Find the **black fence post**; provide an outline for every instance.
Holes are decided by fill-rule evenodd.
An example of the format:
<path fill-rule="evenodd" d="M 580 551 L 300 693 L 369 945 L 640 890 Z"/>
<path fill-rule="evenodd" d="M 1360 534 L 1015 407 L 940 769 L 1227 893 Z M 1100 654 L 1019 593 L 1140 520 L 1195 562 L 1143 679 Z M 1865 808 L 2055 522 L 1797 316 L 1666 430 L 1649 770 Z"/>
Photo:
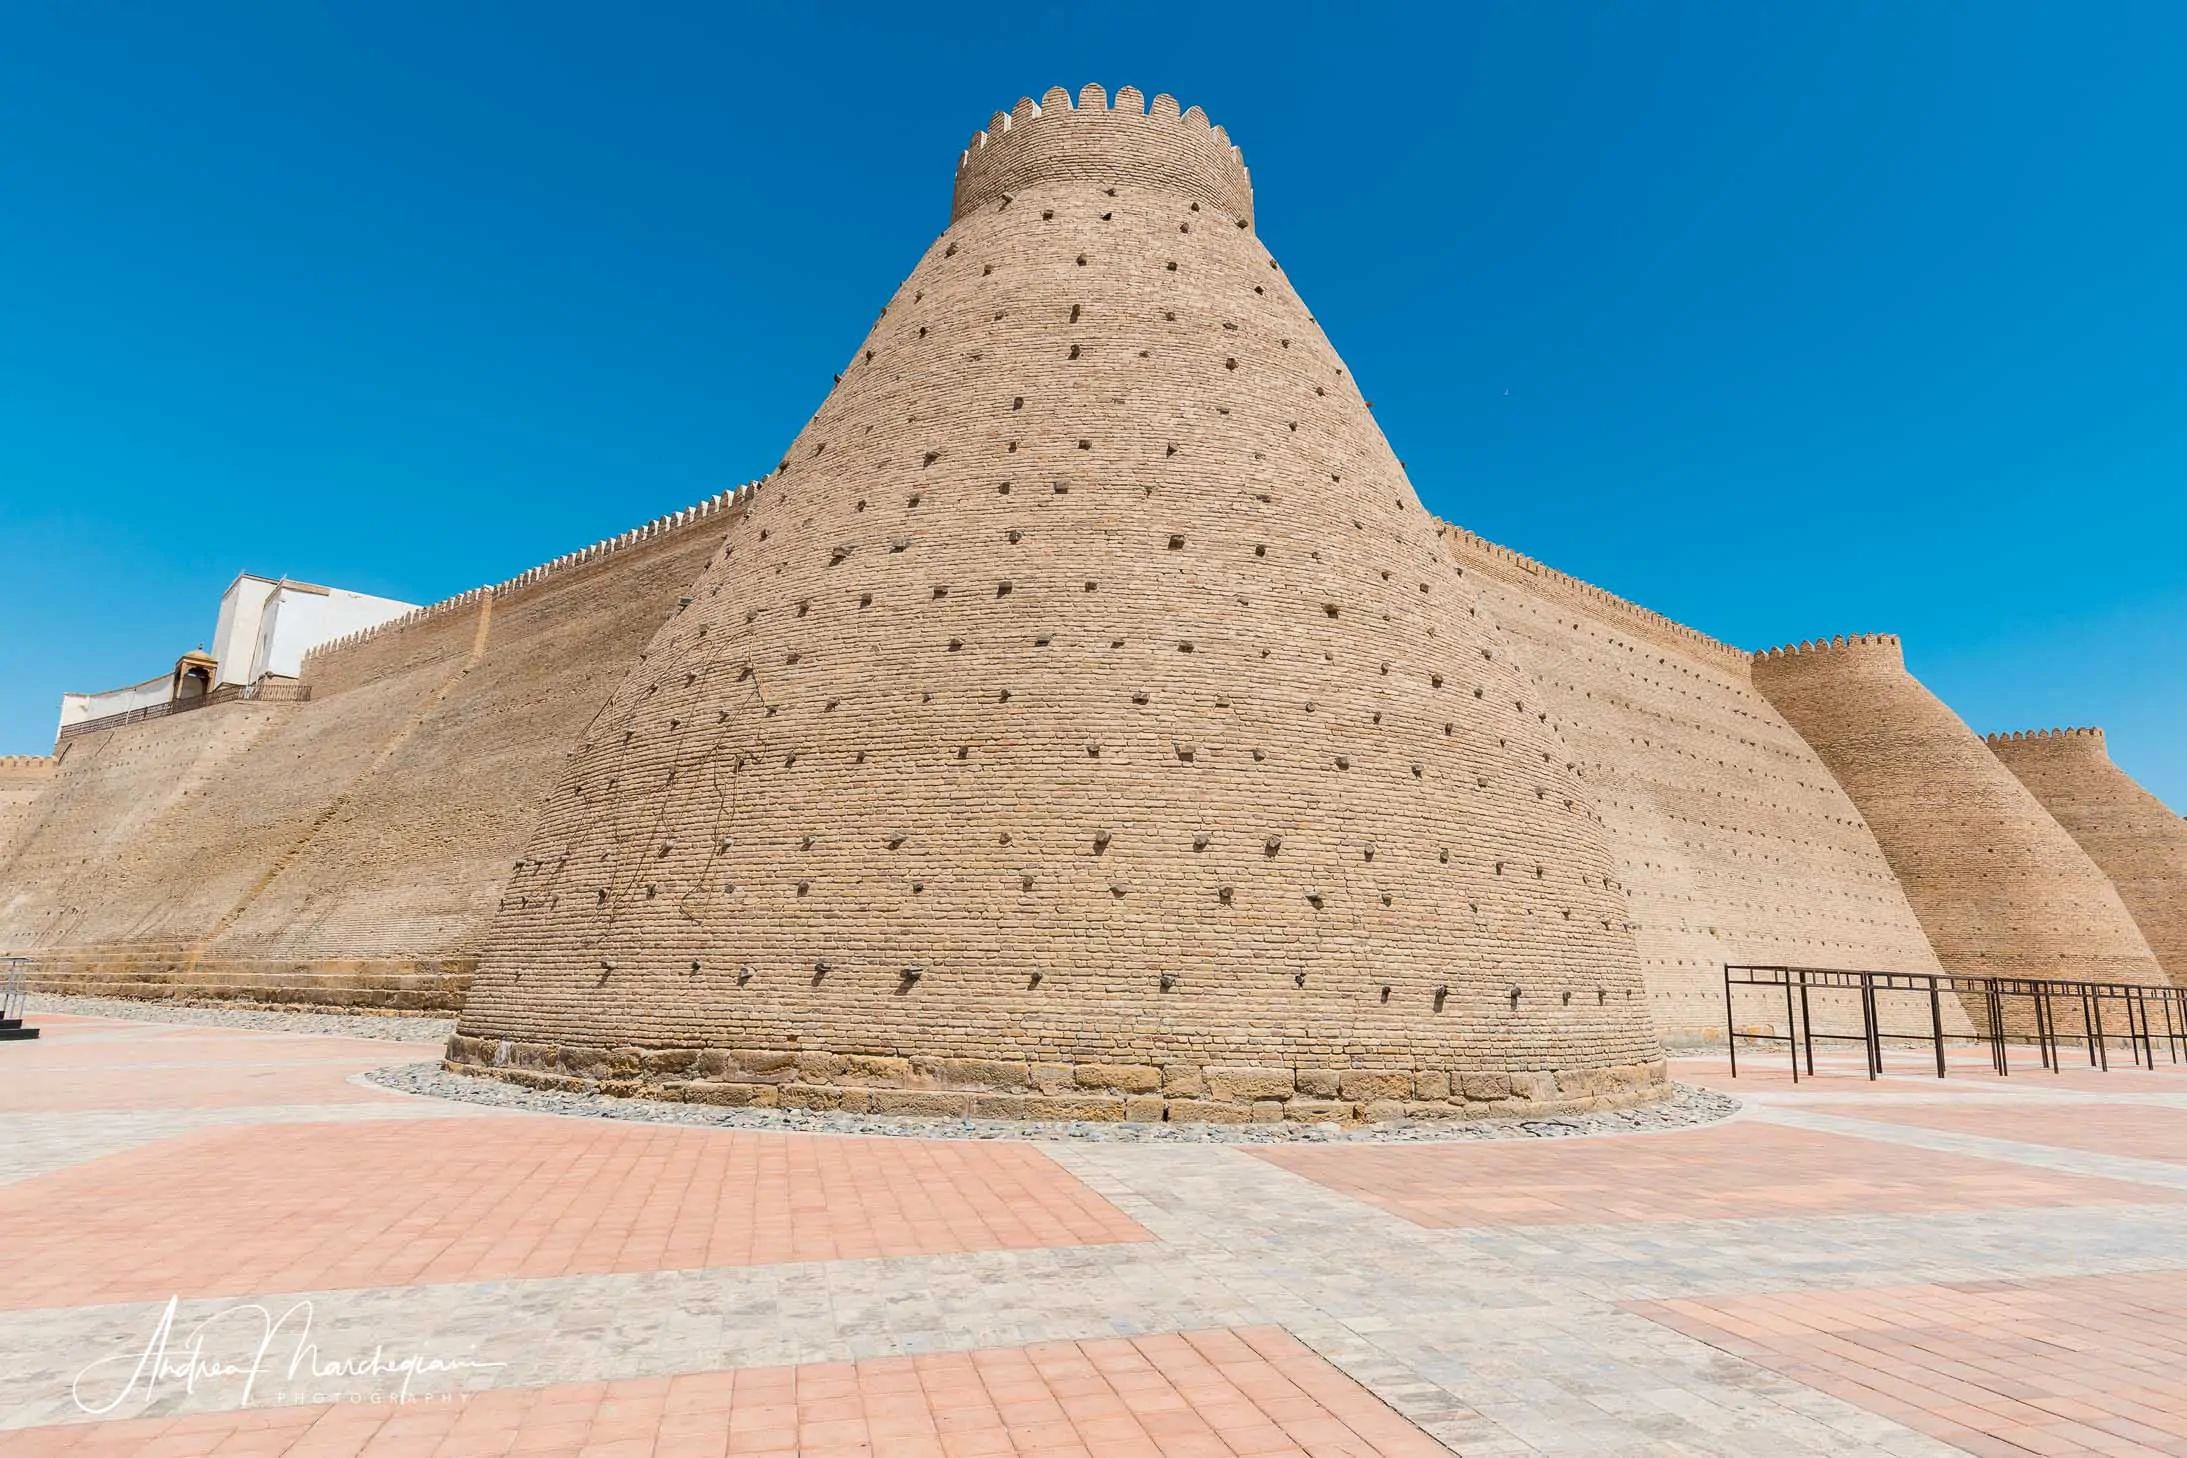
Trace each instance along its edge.
<path fill-rule="evenodd" d="M 2054 1014 L 2050 1005 L 2047 984 L 2038 981 L 2035 985 L 2038 1010 L 2038 1026 L 2045 1058 L 2045 1064 L 2055 1075 L 2061 1073 L 2062 1053 L 2058 1046 Z"/>
<path fill-rule="evenodd" d="M 1876 1004 L 1874 998 L 1873 974 L 1864 972 L 1860 974 L 1863 1029 L 1870 1081 L 1875 1081 L 1881 1070 L 1881 1051 Z"/>
<path fill-rule="evenodd" d="M 1937 1075 L 1940 1079 L 1946 1077 L 1946 1057 L 1941 1017 L 1939 988 L 1937 979 L 1931 975 L 1928 986 L 1930 1008 L 1932 1016 L 1932 1033 Z"/>
<path fill-rule="evenodd" d="M 1727 1049 L 1729 1054 L 1731 1077 L 1738 1077 L 1735 1020 L 1732 1002 L 1732 967 L 1727 963 L 1724 970 L 1724 983 L 1727 1037 Z"/>
<path fill-rule="evenodd" d="M 1797 1030 L 1794 1023 L 1794 1008 L 1793 985 L 1795 977 L 1799 977 L 1804 998 L 1804 977 L 1788 968 L 1783 974 L 1783 984 L 1787 1022 L 1786 1039 L 1793 1082 L 1796 1087 L 1800 1079 L 1800 1046 L 1796 1036 Z"/>
<path fill-rule="evenodd" d="M 1805 969 L 1799 969 L 1796 974 L 1799 982 L 1800 1009 L 1807 1071 L 1811 1078 L 1815 1073 L 1813 1047 L 1813 1031 L 1808 989 L 1808 981 Z"/>

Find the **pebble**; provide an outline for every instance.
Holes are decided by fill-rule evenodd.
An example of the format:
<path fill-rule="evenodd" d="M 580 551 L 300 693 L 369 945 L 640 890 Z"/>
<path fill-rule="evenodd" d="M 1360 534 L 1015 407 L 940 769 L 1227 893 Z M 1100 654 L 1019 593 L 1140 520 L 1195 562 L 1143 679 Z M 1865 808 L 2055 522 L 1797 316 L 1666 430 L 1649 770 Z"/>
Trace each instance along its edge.
<path fill-rule="evenodd" d="M 1663 1131 L 1713 1123 L 1737 1111 L 1741 1101 L 1724 1093 L 1676 1083 L 1666 1099 L 1641 1107 L 1549 1118 L 1398 1121 L 1368 1125 L 1302 1124 L 1239 1125 L 1058 1120 L 1054 1121 L 861 1115 L 812 1110 L 733 1108 L 574 1092 L 530 1089 L 494 1079 L 456 1073 L 434 1062 L 377 1068 L 360 1076 L 364 1081 L 400 1092 L 522 1111 L 667 1124 L 790 1132 L 897 1137 L 1122 1143 L 1252 1144 L 1307 1142 L 1441 1142 L 1570 1137 Z"/>
<path fill-rule="evenodd" d="M 1014 1120 L 863 1115 L 811 1110 L 731 1108 L 573 1092 L 528 1089 L 503 1081 L 452 1072 L 435 1062 L 377 1068 L 359 1076 L 367 1082 L 399 1092 L 520 1111 L 692 1126 L 869 1136 L 1128 1143 L 1247 1144 L 1311 1142 L 1404 1143 L 1576 1137 L 1664 1131 L 1708 1124 L 1727 1117 L 1741 1106 L 1736 1096 L 1676 1083 L 1668 1097 L 1648 1106 L 1548 1118 L 1394 1121 L 1369 1125 L 1297 1124 L 1240 1125 Z M 30 1009 L 131 1020 L 420 1042 L 443 1042 L 454 1032 L 454 1019 L 375 1013 L 313 1013 L 236 1006 L 33 994 Z"/>

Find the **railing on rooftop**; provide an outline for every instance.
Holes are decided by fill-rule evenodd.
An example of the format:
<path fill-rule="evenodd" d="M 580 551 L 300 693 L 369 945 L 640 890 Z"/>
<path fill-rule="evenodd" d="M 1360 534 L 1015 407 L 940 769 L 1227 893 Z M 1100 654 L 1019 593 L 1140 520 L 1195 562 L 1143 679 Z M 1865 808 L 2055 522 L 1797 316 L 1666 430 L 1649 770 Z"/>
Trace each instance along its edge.
<path fill-rule="evenodd" d="M 57 734 L 56 747 L 82 735 L 220 704 L 244 701 L 277 702 L 300 702 L 310 700 L 310 685 L 290 680 L 262 679 L 254 683 L 222 685 L 201 696 L 171 700 L 65 726 Z"/>
<path fill-rule="evenodd" d="M 1724 969 L 1726 1027 L 1733 1077 L 1737 1075 L 1739 1041 L 1786 1044 L 1794 1080 L 1815 1074 L 1814 1044 L 1819 1041 L 1861 1043 L 1870 1080 L 1882 1075 L 1885 1039 L 1930 1044 L 1936 1077 L 1946 1077 L 1947 1065 L 1942 999 L 1949 992 L 1971 1011 L 1980 1009 L 1978 1040 L 1988 1045 L 1992 1070 L 2002 1077 L 2010 1074 L 2009 1045 L 2033 1043 L 2044 1068 L 2060 1073 L 2062 1049 L 2067 1043 L 2085 1043 L 2090 1066 L 2107 1071 L 2112 1041 L 2123 1039 L 2136 1065 L 2155 1069 L 2155 1048 L 2164 1047 L 2175 1065 L 2187 1057 L 2187 990 L 2166 986 L 2067 980 L 1729 964 Z M 1738 1031 L 1733 989 L 1760 988 L 1782 993 L 1784 1033 Z M 1859 1033 L 1815 1031 L 1810 996 L 1816 990 L 1855 993 L 1860 1022 Z M 1926 1016 L 1918 1030 L 1885 1028 L 1885 1006 L 1904 1007 L 1907 995 Z M 2007 1029 L 2007 1010 L 2026 1000 L 2026 1033 L 2016 1036 Z M 2061 1011 L 2069 1024 L 2078 1013 L 2079 1032 L 2061 1031 Z M 2106 1008 L 2115 1009 L 2107 1026 Z"/>

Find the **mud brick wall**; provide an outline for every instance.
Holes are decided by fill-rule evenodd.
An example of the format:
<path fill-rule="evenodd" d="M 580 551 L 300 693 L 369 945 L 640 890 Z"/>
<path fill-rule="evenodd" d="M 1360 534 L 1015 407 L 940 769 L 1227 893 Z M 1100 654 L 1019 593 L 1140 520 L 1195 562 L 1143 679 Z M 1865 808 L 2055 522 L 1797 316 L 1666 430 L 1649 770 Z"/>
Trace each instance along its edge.
<path fill-rule="evenodd" d="M 188 923 L 174 903 L 200 897 L 212 902 L 247 885 L 252 868 L 195 859 L 206 811 L 254 746 L 296 711 L 296 704 L 233 703 L 79 736 L 65 745 L 49 787 L 31 808 L 0 871 L 0 950 L 30 953 L 62 947 L 123 946 L 167 950 L 189 940 Z"/>
<path fill-rule="evenodd" d="M 2110 879 L 2167 976 L 2176 986 L 2187 987 L 2187 824 L 2108 757 L 2104 732 L 2098 728 L 2072 728 L 1990 735 L 1987 745 Z"/>
<path fill-rule="evenodd" d="M 11 854 L 17 836 L 30 817 L 33 806 L 51 783 L 57 770 L 57 762 L 52 756 L 0 755 L 0 866 L 4 866 Z"/>
<path fill-rule="evenodd" d="M 1942 964 L 1951 973 L 2155 984 L 2165 979 L 2109 878 L 1977 737 L 1905 669 L 1899 640 L 1891 635 L 1863 635 L 1769 651 L 1753 660 L 1754 683 L 1819 754 L 1872 828 Z"/>
<path fill-rule="evenodd" d="M 316 652 L 304 667 L 312 698 L 299 704 L 229 704 L 74 740 L 14 859 L 0 868 L 0 947 L 32 955 L 39 984 L 59 990 L 309 1004 L 447 1008 L 459 1005 L 485 922 L 564 756 L 713 548 L 730 513 L 709 505 L 494 587 L 478 589 Z"/>
<path fill-rule="evenodd" d="M 1455 527 L 1443 534 L 1448 555 L 1540 687 L 1557 728 L 1609 831 L 1657 1026 L 1668 1042 L 1720 1041 L 1725 1035 L 1723 966 L 1731 962 L 1932 973 L 1941 967 L 1872 832 L 1823 762 L 1752 684 L 1750 655 Z M 1740 1027 L 1782 1023 L 1781 1014 L 1764 993 L 1735 997 Z M 1952 1031 L 1971 1031 L 1958 1007 L 1951 1007 Z M 1827 1000 L 1813 1002 L 1821 1028 Z"/>
<path fill-rule="evenodd" d="M 1442 559 L 1436 532 L 1347 370 L 1251 227 L 1243 162 L 1197 112 L 1092 90 L 1022 104 L 975 141 L 960 170 L 955 222 L 928 250 L 715 558 L 582 740 L 507 891 L 450 1055 L 458 1062 L 540 1081 L 592 1081 L 732 1101 L 931 1111 L 1193 1118 L 1343 1118 L 1612 1101 L 1648 1095 L 1662 1068 L 1607 836 L 1531 682 Z"/>

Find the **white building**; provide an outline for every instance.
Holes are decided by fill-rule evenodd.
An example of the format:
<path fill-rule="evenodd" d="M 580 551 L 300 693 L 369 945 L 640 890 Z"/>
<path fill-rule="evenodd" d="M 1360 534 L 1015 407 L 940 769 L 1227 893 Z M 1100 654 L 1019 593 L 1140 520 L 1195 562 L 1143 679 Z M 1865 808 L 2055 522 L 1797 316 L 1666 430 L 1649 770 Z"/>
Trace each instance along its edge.
<path fill-rule="evenodd" d="M 99 692 L 62 694 L 59 727 L 65 729 L 73 724 L 111 716 L 166 703 L 174 696 L 172 675 L 164 675 L 136 684 Z"/>
<path fill-rule="evenodd" d="M 223 594 L 211 651 L 219 664 L 214 685 L 253 683 L 268 675 L 291 678 L 299 675 L 304 655 L 313 647 L 414 611 L 414 604 L 284 579 L 270 579 L 241 573 Z"/>
<path fill-rule="evenodd" d="M 414 611 L 414 604 L 284 579 L 270 579 L 245 573 L 238 576 L 222 596 L 211 652 L 200 648 L 182 656 L 167 675 L 108 691 L 63 694 L 58 729 L 64 734 L 73 726 L 138 711 L 165 712 L 170 703 L 203 698 L 219 689 L 256 684 L 265 679 L 294 679 L 300 674 L 303 658 L 313 647 Z"/>

